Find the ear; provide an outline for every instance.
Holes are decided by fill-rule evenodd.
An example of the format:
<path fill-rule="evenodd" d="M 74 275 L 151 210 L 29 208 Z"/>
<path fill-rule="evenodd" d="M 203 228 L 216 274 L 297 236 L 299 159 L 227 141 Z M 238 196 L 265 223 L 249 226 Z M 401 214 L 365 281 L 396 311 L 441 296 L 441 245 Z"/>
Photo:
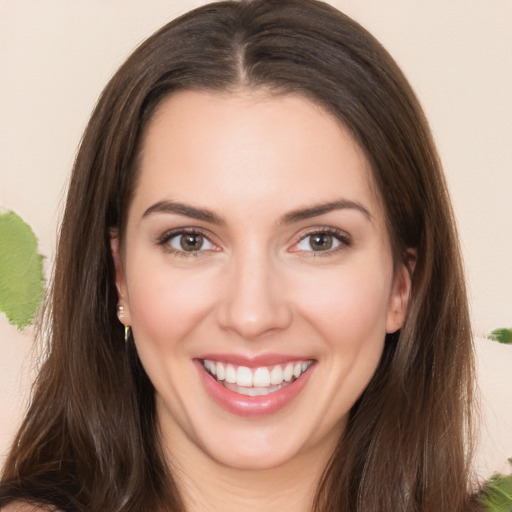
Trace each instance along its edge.
<path fill-rule="evenodd" d="M 393 280 L 393 285 L 389 305 L 387 317 L 386 328 L 386 333 L 393 333 L 402 327 L 406 318 L 410 297 L 412 281 L 412 277 L 417 259 L 417 251 L 413 249 L 407 249 L 403 262 L 396 268 Z"/>
<path fill-rule="evenodd" d="M 123 325 L 127 326 L 131 325 L 128 299 L 122 254 L 121 251 L 118 230 L 111 230 L 110 235 L 110 241 L 111 249 L 115 270 L 115 278 L 118 297 L 118 308 L 117 312 L 119 320 Z"/>

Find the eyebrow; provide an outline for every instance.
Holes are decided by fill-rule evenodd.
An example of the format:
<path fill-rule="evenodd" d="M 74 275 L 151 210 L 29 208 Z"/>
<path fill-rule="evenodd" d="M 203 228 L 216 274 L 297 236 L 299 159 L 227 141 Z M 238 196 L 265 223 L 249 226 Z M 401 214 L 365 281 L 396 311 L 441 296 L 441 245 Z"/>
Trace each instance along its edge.
<path fill-rule="evenodd" d="M 148 208 L 142 216 L 143 219 L 154 213 L 165 213 L 181 215 L 217 225 L 222 225 L 226 224 L 224 219 L 211 211 L 207 209 L 194 207 L 186 204 L 172 201 L 159 201 Z"/>
<path fill-rule="evenodd" d="M 370 212 L 360 203 L 349 200 L 343 199 L 334 201 L 311 206 L 295 210 L 288 213 L 283 216 L 280 221 L 280 224 L 290 224 L 325 214 L 335 210 L 352 209 L 361 212 L 369 221 L 373 222 L 373 218 Z"/>
<path fill-rule="evenodd" d="M 369 211 L 360 203 L 344 199 L 332 201 L 294 210 L 284 215 L 278 222 L 278 224 L 290 224 L 325 214 L 335 210 L 352 209 L 360 212 L 369 220 L 373 222 L 373 218 Z M 165 200 L 157 202 L 144 211 L 142 217 L 143 219 L 155 213 L 165 213 L 181 215 L 213 224 L 218 225 L 225 225 L 226 221 L 220 216 L 205 208 L 194 207 L 183 203 Z"/>

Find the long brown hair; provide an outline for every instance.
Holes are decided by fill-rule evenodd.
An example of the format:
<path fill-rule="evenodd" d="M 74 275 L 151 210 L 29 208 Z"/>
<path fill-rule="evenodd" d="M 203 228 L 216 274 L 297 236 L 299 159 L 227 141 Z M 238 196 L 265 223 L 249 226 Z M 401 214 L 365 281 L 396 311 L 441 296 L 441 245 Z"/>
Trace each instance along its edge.
<path fill-rule="evenodd" d="M 208 4 L 169 23 L 140 46 L 113 77 L 100 98 L 87 127 L 74 166 L 60 237 L 47 315 L 49 343 L 48 355 L 37 378 L 31 405 L 6 462 L 0 488 L 0 505 L 16 500 L 51 504 L 64 511 L 183 511 L 177 488 L 165 463 L 155 419 L 154 390 L 139 361 L 133 343 L 124 344 L 122 327 L 116 316 L 117 297 L 109 233 L 117 229 L 122 239 L 128 207 L 137 179 L 137 159 L 142 133 L 160 101 L 178 89 L 230 90 L 241 87 L 262 88 L 277 94 L 298 93 L 324 106 L 347 127 L 363 149 L 371 165 L 373 179 L 384 204 L 395 263 L 406 261 L 409 247 L 417 250 L 417 259 L 412 277 L 412 295 L 406 322 L 399 332 L 388 335 L 379 367 L 370 384 L 352 409 L 348 426 L 324 474 L 315 499 L 315 511 L 470 511 L 468 494 L 470 417 L 473 367 L 471 335 L 465 289 L 454 220 L 442 171 L 424 114 L 404 75 L 381 45 L 358 24 L 330 6 L 313 0 L 259 0 Z"/>

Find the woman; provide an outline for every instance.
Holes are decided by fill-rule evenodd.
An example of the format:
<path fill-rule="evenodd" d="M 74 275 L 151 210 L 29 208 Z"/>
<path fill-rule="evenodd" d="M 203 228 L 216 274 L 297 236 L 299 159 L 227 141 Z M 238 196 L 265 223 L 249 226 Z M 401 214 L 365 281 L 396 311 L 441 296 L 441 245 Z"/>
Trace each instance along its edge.
<path fill-rule="evenodd" d="M 6 510 L 55 509 L 66 511 L 171 510 L 460 511 L 478 509 L 469 497 L 469 447 L 472 370 L 471 335 L 456 233 L 443 175 L 423 113 L 408 83 L 392 59 L 370 34 L 332 7 L 310 0 L 211 3 L 171 22 L 142 44 L 119 70 L 104 91 L 88 125 L 74 168 L 61 232 L 48 316 L 51 347 L 36 384 L 32 404 L 7 460 L 0 490 L 0 503 Z"/>

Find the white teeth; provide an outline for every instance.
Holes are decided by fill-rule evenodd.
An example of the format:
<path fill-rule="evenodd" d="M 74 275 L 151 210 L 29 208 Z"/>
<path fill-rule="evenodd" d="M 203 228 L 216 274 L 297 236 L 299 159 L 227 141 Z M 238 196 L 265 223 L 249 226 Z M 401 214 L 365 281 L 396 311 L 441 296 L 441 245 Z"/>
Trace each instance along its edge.
<path fill-rule="evenodd" d="M 248 396 L 260 396 L 267 395 L 284 387 L 283 385 L 279 386 L 259 387 L 247 387 L 239 386 L 231 384 L 226 384 L 225 387 L 240 394 Z"/>
<path fill-rule="evenodd" d="M 290 382 L 291 381 L 293 377 L 293 373 L 294 367 L 292 363 L 288 363 L 285 368 L 284 373 L 284 379 L 286 382 Z"/>
<path fill-rule="evenodd" d="M 284 379 L 282 367 L 276 364 L 270 373 L 270 380 L 272 385 L 278 385 L 282 383 Z"/>
<path fill-rule="evenodd" d="M 262 396 L 270 393 L 271 392 L 268 387 L 256 387 L 248 388 L 244 389 L 242 387 L 238 389 L 238 392 L 242 394 L 246 394 L 250 396 Z"/>
<path fill-rule="evenodd" d="M 216 366 L 215 362 L 208 360 L 204 360 L 204 365 L 207 370 L 214 375 L 216 375 Z"/>
<path fill-rule="evenodd" d="M 217 380 L 221 381 L 224 380 L 225 376 L 225 369 L 223 364 L 219 362 L 217 362 L 216 365 L 216 374 Z"/>
<path fill-rule="evenodd" d="M 236 373 L 236 382 L 238 386 L 251 387 L 253 386 L 253 376 L 251 371 L 248 367 L 240 366 Z"/>
<path fill-rule="evenodd" d="M 237 381 L 237 371 L 232 364 L 228 364 L 225 369 L 225 381 L 229 383 L 236 383 Z"/>
<path fill-rule="evenodd" d="M 254 371 L 253 380 L 253 386 L 258 387 L 266 387 L 270 386 L 271 382 L 270 372 L 269 372 L 268 368 L 264 367 L 260 367 Z"/>
<path fill-rule="evenodd" d="M 301 376 L 311 365 L 311 361 L 301 361 L 294 363 L 290 362 L 282 365 L 276 365 L 272 367 L 263 367 L 251 368 L 244 366 L 238 366 L 205 359 L 203 362 L 204 368 L 219 381 L 224 381 L 225 386 L 237 392 L 251 396 L 255 396 L 264 395 L 282 388 Z"/>

